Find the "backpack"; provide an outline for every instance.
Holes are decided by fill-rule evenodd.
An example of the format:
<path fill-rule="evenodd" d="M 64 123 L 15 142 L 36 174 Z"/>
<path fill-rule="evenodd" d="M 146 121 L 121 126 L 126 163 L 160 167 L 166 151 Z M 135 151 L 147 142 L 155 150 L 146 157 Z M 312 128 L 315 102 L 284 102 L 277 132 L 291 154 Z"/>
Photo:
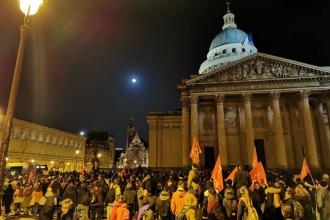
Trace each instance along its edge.
<path fill-rule="evenodd" d="M 108 192 L 106 197 L 107 201 L 107 202 L 112 203 L 115 201 L 116 193 L 116 189 L 113 187 L 111 187 Z"/>
<path fill-rule="evenodd" d="M 220 220 L 225 219 L 225 216 L 221 207 L 220 206 L 219 204 L 218 206 L 214 207 L 213 211 L 212 209 L 212 214 L 214 215 L 217 220 Z"/>
<path fill-rule="evenodd" d="M 158 210 L 158 215 L 162 217 L 164 217 L 169 216 L 170 212 L 169 209 L 170 211 L 170 206 L 169 199 L 165 200 L 160 200 L 161 205 Z"/>
<path fill-rule="evenodd" d="M 243 220 L 259 220 L 259 218 L 258 214 L 256 210 L 252 205 L 252 201 L 250 199 L 249 204 L 244 198 L 240 198 L 245 204 L 247 211 L 248 212 L 244 212 Z"/>
<path fill-rule="evenodd" d="M 295 219 L 297 219 L 298 220 L 303 218 L 304 216 L 304 209 L 300 202 L 296 201 L 293 200 L 294 214 Z"/>

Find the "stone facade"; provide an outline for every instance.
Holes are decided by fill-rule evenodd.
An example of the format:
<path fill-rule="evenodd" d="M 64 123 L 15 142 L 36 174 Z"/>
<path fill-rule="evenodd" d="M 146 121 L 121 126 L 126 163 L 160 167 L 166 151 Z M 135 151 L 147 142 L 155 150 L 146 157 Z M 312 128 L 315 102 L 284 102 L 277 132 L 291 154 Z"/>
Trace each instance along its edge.
<path fill-rule="evenodd" d="M 86 138 L 75 134 L 47 127 L 40 125 L 17 119 L 13 119 L 13 125 L 11 133 L 11 139 L 8 152 L 8 163 L 13 163 L 24 162 L 29 163 L 33 161 L 36 165 L 47 165 L 49 169 L 54 169 L 62 171 L 68 171 L 79 170 L 80 165 L 83 164 Z M 0 135 L 2 132 L 5 115 L 0 115 Z"/>
<path fill-rule="evenodd" d="M 191 142 L 194 135 L 198 138 L 203 153 L 201 158 L 202 165 L 209 166 L 220 153 L 223 165 L 232 165 L 242 162 L 251 165 L 253 148 L 256 145 L 259 159 L 262 158 L 267 168 L 297 168 L 301 167 L 304 152 L 310 167 L 315 168 L 330 168 L 330 163 L 326 156 L 330 154 L 330 131 L 329 127 L 330 105 L 330 72 L 323 68 L 262 53 L 257 53 L 235 61 L 202 75 L 192 75 L 190 79 L 184 80 L 178 87 L 181 93 L 182 107 L 181 112 L 151 113 L 148 116 L 149 131 L 150 167 L 174 167 L 189 166 L 191 162 L 189 157 Z"/>

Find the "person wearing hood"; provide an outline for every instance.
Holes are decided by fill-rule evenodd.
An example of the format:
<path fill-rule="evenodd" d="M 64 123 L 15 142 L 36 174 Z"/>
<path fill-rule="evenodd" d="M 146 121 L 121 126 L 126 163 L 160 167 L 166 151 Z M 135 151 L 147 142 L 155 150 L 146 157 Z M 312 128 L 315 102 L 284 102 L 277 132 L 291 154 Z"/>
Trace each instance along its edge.
<path fill-rule="evenodd" d="M 156 209 L 157 215 L 159 220 L 169 220 L 170 218 L 170 204 L 171 200 L 170 199 L 170 195 L 166 186 L 165 186 L 161 192 L 160 195 L 156 200 Z"/>
<path fill-rule="evenodd" d="M 109 219 L 110 220 L 128 220 L 130 219 L 130 215 L 129 211 L 126 206 L 126 204 L 123 200 L 123 196 L 122 195 L 118 195 L 116 198 L 116 201 L 115 201 L 112 209 L 111 216 Z"/>
<path fill-rule="evenodd" d="M 285 192 L 284 201 L 281 207 L 281 212 L 285 220 L 293 220 L 291 219 L 299 220 L 303 218 L 304 212 L 302 205 L 295 199 L 295 191 L 291 188 L 287 188 L 287 189 Z"/>
<path fill-rule="evenodd" d="M 182 181 L 178 183 L 178 187 L 176 192 L 174 192 L 171 201 L 171 210 L 174 215 L 177 216 L 181 213 L 184 203 L 184 199 L 187 192 L 185 190 L 185 185 Z"/>

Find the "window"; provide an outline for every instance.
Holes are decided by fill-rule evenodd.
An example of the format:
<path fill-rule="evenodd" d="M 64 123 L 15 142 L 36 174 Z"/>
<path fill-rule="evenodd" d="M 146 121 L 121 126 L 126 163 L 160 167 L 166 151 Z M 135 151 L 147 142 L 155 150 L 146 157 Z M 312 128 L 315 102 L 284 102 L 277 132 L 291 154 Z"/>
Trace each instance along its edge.
<path fill-rule="evenodd" d="M 226 50 L 223 50 L 222 53 L 225 54 L 226 54 Z"/>
<path fill-rule="evenodd" d="M 242 52 L 245 52 L 245 48 L 242 48 Z"/>
<path fill-rule="evenodd" d="M 232 52 L 235 53 L 236 53 L 236 48 L 232 48 Z"/>
<path fill-rule="evenodd" d="M 218 56 L 218 53 L 215 53 L 214 56 Z"/>

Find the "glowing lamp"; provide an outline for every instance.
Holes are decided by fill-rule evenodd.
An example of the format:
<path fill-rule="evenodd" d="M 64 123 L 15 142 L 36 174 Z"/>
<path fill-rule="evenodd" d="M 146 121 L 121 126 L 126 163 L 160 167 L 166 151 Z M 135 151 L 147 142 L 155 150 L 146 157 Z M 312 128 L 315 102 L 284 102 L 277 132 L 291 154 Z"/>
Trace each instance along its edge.
<path fill-rule="evenodd" d="M 10 159 L 7 157 L 4 159 L 7 161 Z"/>
<path fill-rule="evenodd" d="M 75 153 L 78 154 L 81 152 L 78 150 L 76 150 Z"/>
<path fill-rule="evenodd" d="M 23 13 L 27 16 L 30 16 L 36 14 L 40 6 L 43 2 L 43 0 L 19 0 L 20 2 L 20 8 Z"/>
<path fill-rule="evenodd" d="M 101 157 L 101 153 L 100 152 L 97 156 L 100 158 Z"/>

